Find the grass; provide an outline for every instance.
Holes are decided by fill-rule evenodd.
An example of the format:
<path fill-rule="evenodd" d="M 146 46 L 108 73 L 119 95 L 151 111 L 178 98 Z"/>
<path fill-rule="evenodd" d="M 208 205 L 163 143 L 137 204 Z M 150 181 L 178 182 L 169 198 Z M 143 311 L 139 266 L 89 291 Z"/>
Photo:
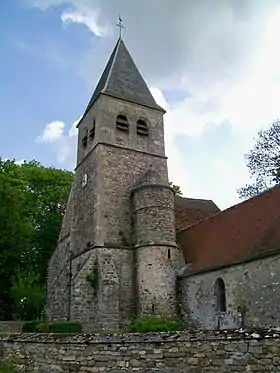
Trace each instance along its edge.
<path fill-rule="evenodd" d="M 128 328 L 128 332 L 137 333 L 161 332 L 171 332 L 178 331 L 182 329 L 181 322 L 177 318 L 156 316 L 155 315 L 151 316 L 148 316 L 137 318 L 134 320 Z"/>

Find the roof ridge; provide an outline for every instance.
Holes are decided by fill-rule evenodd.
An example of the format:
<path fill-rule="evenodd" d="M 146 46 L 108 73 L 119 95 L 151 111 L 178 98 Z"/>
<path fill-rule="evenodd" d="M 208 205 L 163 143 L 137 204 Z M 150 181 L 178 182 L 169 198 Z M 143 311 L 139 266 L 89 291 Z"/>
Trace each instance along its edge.
<path fill-rule="evenodd" d="M 214 203 L 215 202 L 211 199 L 197 198 L 189 197 L 181 196 L 177 196 L 174 198 L 180 199 L 178 198 L 188 200 L 201 201 L 210 202 Z"/>
<path fill-rule="evenodd" d="M 258 199 L 262 196 L 274 190 L 275 189 L 280 188 L 280 184 L 276 184 L 276 185 L 263 191 L 257 195 L 251 197 L 241 202 L 231 206 L 224 210 L 222 210 L 209 216 L 198 221 L 188 226 L 177 231 L 177 233 L 186 230 L 195 226 L 199 224 L 203 221 L 207 221 L 214 218 L 215 217 L 220 214 L 224 213 L 228 213 L 228 211 L 231 211 L 235 209 L 240 208 L 240 206 L 244 206 L 244 204 L 246 204 L 250 202 L 254 199 Z"/>
<path fill-rule="evenodd" d="M 106 90 L 107 89 L 109 80 L 112 73 L 112 69 L 114 65 L 116 58 L 118 50 L 120 45 L 121 38 L 120 36 L 117 42 L 116 47 L 114 49 L 114 57 L 111 64 L 106 81 L 105 80 L 104 88 L 100 91 L 102 92 Z"/>

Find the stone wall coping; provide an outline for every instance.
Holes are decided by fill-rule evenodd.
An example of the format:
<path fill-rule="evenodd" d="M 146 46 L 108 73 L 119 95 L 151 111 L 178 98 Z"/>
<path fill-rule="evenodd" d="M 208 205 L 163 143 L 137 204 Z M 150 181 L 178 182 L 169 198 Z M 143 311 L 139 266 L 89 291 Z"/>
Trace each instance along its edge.
<path fill-rule="evenodd" d="M 280 328 L 274 328 L 276 329 L 228 330 L 206 331 L 195 330 L 191 331 L 176 332 L 168 333 L 133 333 L 115 334 L 117 333 L 105 334 L 99 333 L 93 334 L 72 334 L 44 333 L 6 333 L 0 334 L 0 343 L 31 343 L 54 344 L 80 344 L 84 345 L 105 344 L 119 344 L 144 343 L 142 344 L 157 343 L 183 342 L 198 341 L 237 340 L 280 339 Z"/>

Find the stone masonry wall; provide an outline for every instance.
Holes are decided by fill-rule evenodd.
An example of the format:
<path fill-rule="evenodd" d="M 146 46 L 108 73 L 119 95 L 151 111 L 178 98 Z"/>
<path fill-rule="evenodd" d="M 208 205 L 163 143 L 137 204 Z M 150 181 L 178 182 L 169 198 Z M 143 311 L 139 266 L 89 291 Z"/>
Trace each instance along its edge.
<path fill-rule="evenodd" d="M 0 321 L 0 333 L 16 333 L 21 332 L 22 326 L 22 322 L 20 321 Z"/>
<path fill-rule="evenodd" d="M 0 336 L 0 361 L 12 362 L 23 371 L 27 368 L 29 372 L 51 373 L 72 372 L 106 372 L 114 373 L 135 372 L 187 373 L 242 372 L 280 372 L 280 331 L 267 330 L 246 332 L 237 331 L 201 332 L 197 331 L 177 333 L 110 335 L 50 335 L 12 334 L 8 336 Z"/>
<path fill-rule="evenodd" d="M 182 315 L 187 322 L 191 322 L 195 327 L 205 329 L 215 329 L 219 327 L 223 329 L 238 328 L 241 326 L 241 316 L 237 309 L 239 305 L 245 305 L 248 311 L 245 316 L 245 327 L 279 327 L 280 319 L 279 286 L 280 280 L 280 256 L 272 256 L 246 263 L 204 273 L 185 277 L 179 280 L 181 291 Z M 216 308 L 216 304 L 215 283 L 218 278 L 222 278 L 225 284 L 226 296 L 226 312 L 218 312 Z"/>
<path fill-rule="evenodd" d="M 131 249 L 134 244 L 131 204 L 131 192 L 134 187 L 148 170 L 157 170 L 159 177 L 158 182 L 168 186 L 167 164 L 164 153 L 163 120 L 162 112 L 114 98 L 101 95 L 85 117 L 79 124 L 78 160 L 72 192 L 73 196 L 70 247 L 71 252 L 76 256 L 72 263 L 72 271 L 71 318 L 95 325 L 95 329 L 115 329 L 130 319 L 135 310 L 135 254 Z M 97 259 L 99 269 L 98 294 L 95 295 L 86 279 L 90 269 Z M 136 122 L 140 117 L 145 119 L 149 129 L 149 136 L 143 138 L 137 134 Z M 129 124 L 129 132 L 120 131 L 116 129 L 116 117 L 121 113 L 127 116 Z M 86 147 L 82 145 L 81 140 L 85 134 L 95 122 L 95 139 L 88 138 Z M 87 174 L 87 184 L 83 186 L 82 181 Z M 149 229 L 145 223 L 143 231 Z"/>
<path fill-rule="evenodd" d="M 149 177 L 153 183 L 141 185 L 135 189 L 133 194 L 136 238 L 136 246 L 138 293 L 138 312 L 140 315 L 147 314 L 164 314 L 175 315 L 177 310 L 176 305 L 176 277 L 175 272 L 179 254 L 175 239 L 174 206 L 174 194 L 172 189 L 168 186 L 156 185 L 157 177 L 157 173 L 151 172 Z"/>

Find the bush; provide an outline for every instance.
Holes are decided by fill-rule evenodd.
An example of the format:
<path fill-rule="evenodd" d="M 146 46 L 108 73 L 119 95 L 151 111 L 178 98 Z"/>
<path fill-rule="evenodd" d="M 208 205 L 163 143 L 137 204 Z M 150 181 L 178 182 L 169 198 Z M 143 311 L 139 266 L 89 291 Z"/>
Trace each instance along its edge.
<path fill-rule="evenodd" d="M 41 324 L 41 321 L 36 320 L 34 321 L 28 321 L 23 323 L 22 328 L 22 332 L 25 333 L 33 333 L 38 332 L 38 325 Z"/>
<path fill-rule="evenodd" d="M 156 316 L 154 315 L 152 316 L 141 317 L 132 321 L 131 325 L 128 328 L 128 332 L 136 333 L 159 332 L 168 332 L 177 331 L 182 329 L 181 322 L 176 318 Z"/>
<path fill-rule="evenodd" d="M 82 325 L 78 322 L 51 322 L 47 323 L 42 323 L 38 325 L 38 332 L 47 333 L 82 333 Z"/>
<path fill-rule="evenodd" d="M 0 362 L 0 373 L 18 373 L 18 370 L 17 370 L 11 365 L 4 364 Z"/>

